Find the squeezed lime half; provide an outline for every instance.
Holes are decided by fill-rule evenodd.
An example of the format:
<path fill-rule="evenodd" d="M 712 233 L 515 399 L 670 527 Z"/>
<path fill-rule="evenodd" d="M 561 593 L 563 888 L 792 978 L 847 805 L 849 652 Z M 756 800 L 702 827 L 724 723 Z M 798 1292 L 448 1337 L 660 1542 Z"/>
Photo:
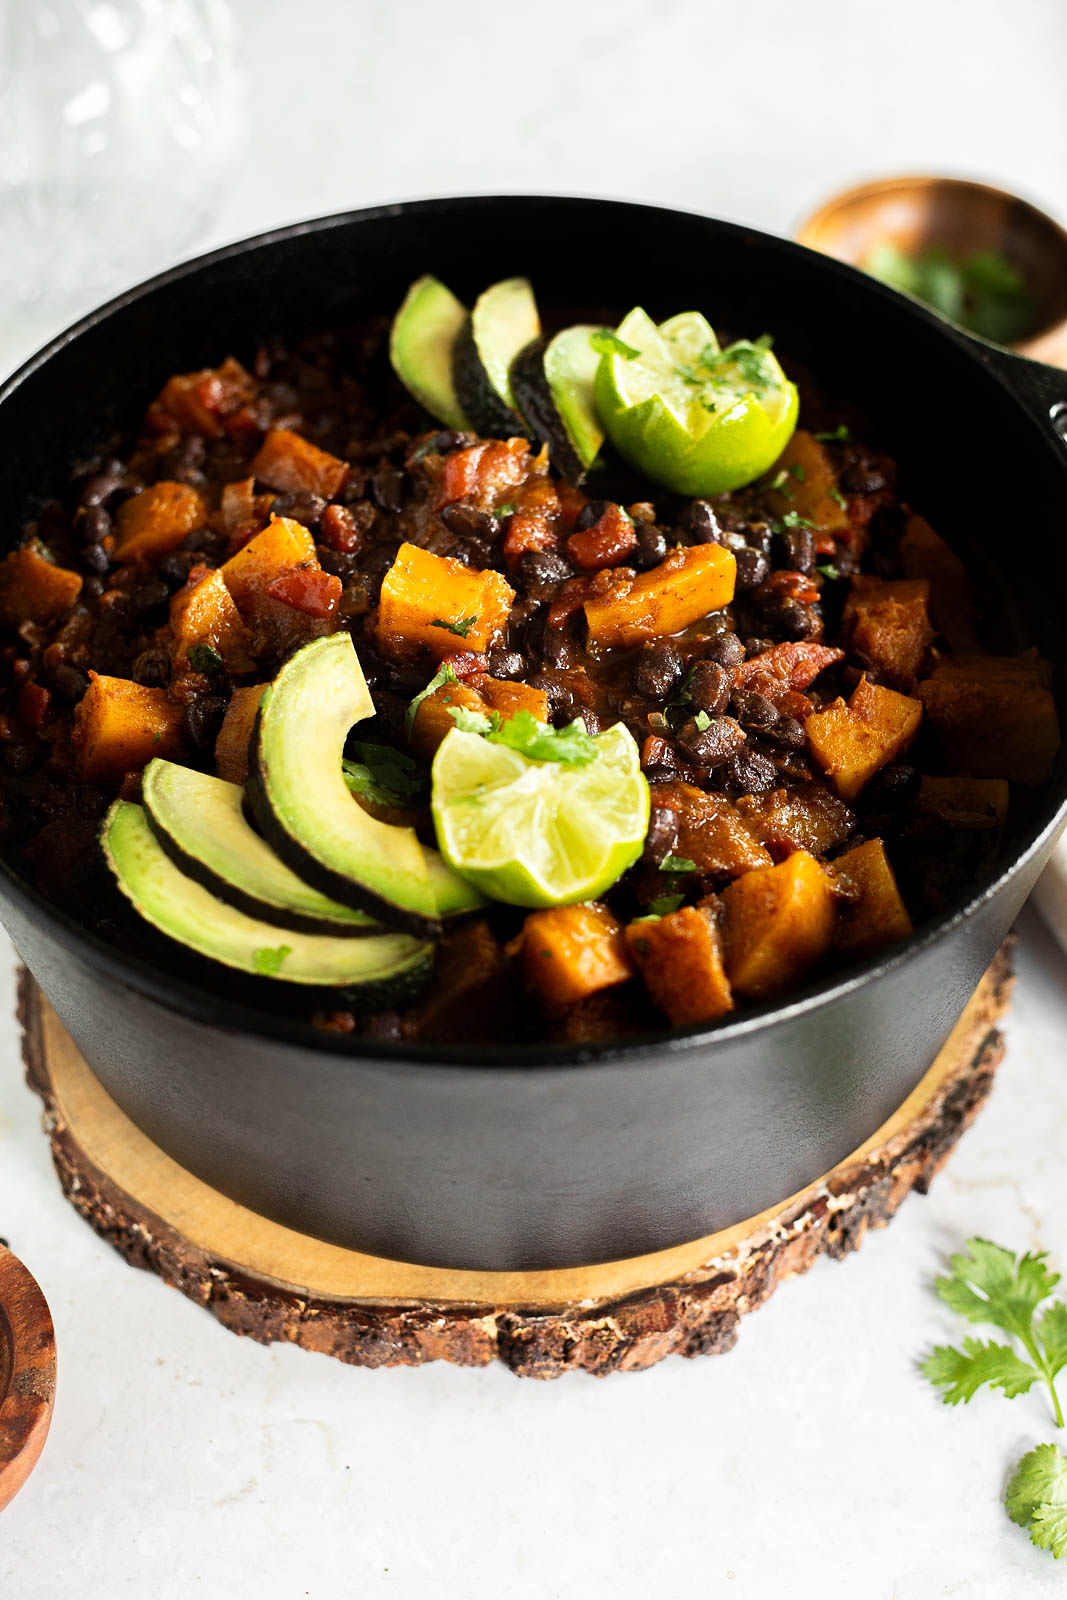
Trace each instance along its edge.
<path fill-rule="evenodd" d="M 724 493 L 754 481 L 777 460 L 795 428 L 798 408 L 797 387 L 788 380 L 766 341 L 739 341 L 721 350 L 713 329 L 700 313 L 684 312 L 657 326 L 640 307 L 633 309 L 618 327 L 612 347 L 603 354 L 594 380 L 597 411 L 613 445 L 630 464 L 677 492 L 692 496 Z"/>
<path fill-rule="evenodd" d="M 621 723 L 595 736 L 596 758 L 581 765 L 535 760 L 474 733 L 452 729 L 439 748 L 432 768 L 432 812 L 439 846 L 450 866 L 492 899 L 519 906 L 546 907 L 588 900 L 607 890 L 640 855 L 648 826 L 650 798 L 635 740 Z"/>

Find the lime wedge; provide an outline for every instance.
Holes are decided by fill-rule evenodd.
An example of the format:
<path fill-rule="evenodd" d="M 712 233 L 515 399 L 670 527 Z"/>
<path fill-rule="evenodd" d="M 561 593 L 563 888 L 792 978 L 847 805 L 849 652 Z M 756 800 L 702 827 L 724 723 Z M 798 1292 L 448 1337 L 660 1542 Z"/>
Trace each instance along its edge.
<path fill-rule="evenodd" d="M 747 484 L 765 472 L 781 454 L 796 424 L 798 393 L 764 342 L 739 341 L 722 351 L 710 324 L 699 312 L 680 313 L 657 327 L 640 307 L 633 309 L 616 330 L 618 346 L 602 356 L 594 383 L 597 411 L 613 444 L 628 462 L 678 492 L 691 495 L 718 494 Z"/>
<path fill-rule="evenodd" d="M 449 864 L 490 898 L 515 905 L 545 907 L 589 900 L 610 887 L 641 853 L 649 819 L 649 792 L 634 739 L 621 723 L 596 736 L 597 757 L 581 765 L 536 760 L 477 735 L 453 728 L 439 747 L 432 769 L 432 810 L 439 847 Z"/>

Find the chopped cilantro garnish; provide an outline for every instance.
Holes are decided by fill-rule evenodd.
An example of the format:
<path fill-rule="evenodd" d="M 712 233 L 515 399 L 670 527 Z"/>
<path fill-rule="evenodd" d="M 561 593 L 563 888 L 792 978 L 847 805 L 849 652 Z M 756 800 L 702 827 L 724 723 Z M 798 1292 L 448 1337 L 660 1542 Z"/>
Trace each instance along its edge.
<path fill-rule="evenodd" d="M 841 423 L 833 430 L 816 432 L 813 437 L 819 442 L 848 442 L 851 438 L 850 430 L 846 424 Z"/>
<path fill-rule="evenodd" d="M 800 481 L 805 481 L 805 470 L 801 464 L 798 462 L 792 464 L 788 470 L 791 476 Z"/>
<path fill-rule="evenodd" d="M 188 659 L 194 670 L 209 677 L 217 674 L 223 666 L 223 659 L 219 653 L 214 647 L 207 643 L 197 642 L 190 646 L 188 652 Z"/>
<path fill-rule="evenodd" d="M 488 735 L 500 727 L 500 713 L 494 710 L 488 713 L 482 713 L 460 705 L 449 704 L 449 713 L 456 727 L 465 732 Z"/>
<path fill-rule="evenodd" d="M 710 726 L 711 718 L 705 710 L 701 710 L 696 713 L 694 720 L 698 730 L 704 731 Z"/>
<path fill-rule="evenodd" d="M 253 953 L 253 965 L 256 973 L 267 976 L 276 976 L 286 958 L 291 952 L 292 947 L 283 944 L 277 947 L 263 947 L 256 949 Z"/>
<path fill-rule="evenodd" d="M 587 733 L 584 723 L 580 717 L 561 729 L 537 721 L 530 712 L 524 710 L 516 713 L 486 735 L 489 740 L 515 750 L 533 760 L 554 761 L 570 765 L 585 765 L 596 758 L 598 751 L 594 738 Z"/>
<path fill-rule="evenodd" d="M 838 486 L 834 485 L 829 492 L 832 499 L 843 509 L 847 509 L 847 501 L 844 495 Z"/>
<path fill-rule="evenodd" d="M 506 502 L 496 508 L 495 514 L 498 519 L 502 519 L 512 515 L 516 509 L 515 504 L 511 502 Z"/>
<path fill-rule="evenodd" d="M 772 481 L 770 487 L 773 490 L 782 491 L 788 498 L 790 493 L 788 489 L 787 480 L 787 471 L 784 467 L 776 475 Z"/>
<path fill-rule="evenodd" d="M 658 917 L 670 914 L 680 908 L 684 900 L 684 896 L 680 894 L 661 896 L 649 903 L 649 911 L 654 917 Z"/>
<path fill-rule="evenodd" d="M 692 859 L 669 854 L 659 866 L 660 872 L 677 873 L 688 873 L 696 870 L 696 863 Z"/>
<path fill-rule="evenodd" d="M 819 574 L 828 579 L 832 580 L 836 580 L 840 575 L 838 568 L 832 563 L 827 563 L 817 566 L 816 570 Z"/>
<path fill-rule="evenodd" d="M 781 528 L 787 529 L 805 528 L 812 529 L 816 526 L 811 520 L 802 516 L 794 509 L 784 514 L 781 520 Z"/>
<path fill-rule="evenodd" d="M 342 763 L 344 780 L 351 791 L 362 799 L 387 807 L 400 807 L 417 793 L 421 786 L 414 762 L 410 756 L 391 747 L 364 741 L 353 741 L 349 746 L 355 759 L 345 759 Z"/>
<path fill-rule="evenodd" d="M 422 701 L 444 684 L 458 682 L 454 669 L 446 661 L 425 688 L 409 703 L 405 717 L 405 735 L 410 738 L 415 719 Z"/>
<path fill-rule="evenodd" d="M 478 619 L 478 615 L 474 614 L 452 622 L 442 619 L 434 619 L 430 625 L 444 630 L 465 639 L 470 629 Z"/>
<path fill-rule="evenodd" d="M 635 358 L 640 354 L 639 350 L 629 345 L 619 338 L 615 332 L 609 329 L 601 329 L 593 332 L 590 336 L 590 345 L 597 354 L 604 355 L 614 353 L 629 359 Z"/>

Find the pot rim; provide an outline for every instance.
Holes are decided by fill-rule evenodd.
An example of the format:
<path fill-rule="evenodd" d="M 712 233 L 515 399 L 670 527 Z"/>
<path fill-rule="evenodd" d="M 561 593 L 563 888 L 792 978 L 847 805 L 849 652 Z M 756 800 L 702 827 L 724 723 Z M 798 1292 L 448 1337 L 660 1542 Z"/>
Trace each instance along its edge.
<path fill-rule="evenodd" d="M 889 953 L 869 957 L 846 972 L 801 986 L 785 1003 L 767 1002 L 730 1021 L 656 1031 L 605 1043 L 489 1046 L 380 1041 L 332 1033 L 300 1019 L 258 1008 L 253 1002 L 210 993 L 202 984 L 166 973 L 153 962 L 121 952 L 35 891 L 7 861 L 0 858 L 2 892 L 65 944 L 85 953 L 90 963 L 125 987 L 206 1026 L 309 1049 L 327 1058 L 360 1059 L 402 1067 L 562 1069 L 640 1065 L 666 1051 L 674 1054 L 736 1040 L 841 1002 L 879 977 L 916 961 L 1002 891 L 1067 823 L 1067 765 L 1061 752 L 1061 775 L 1049 781 L 1050 796 L 1016 853 L 969 897 L 922 926 Z M 10 402 L 25 381 L 40 370 L 62 349 L 137 301 L 230 259 L 336 228 L 408 214 L 447 213 L 458 205 L 479 208 L 502 204 L 557 205 L 672 217 L 725 230 L 785 256 L 814 258 L 820 271 L 862 284 L 864 292 L 913 319 L 922 320 L 982 367 L 1039 429 L 1039 420 L 990 357 L 990 347 L 848 264 L 790 240 L 704 214 L 638 202 L 568 195 L 502 193 L 447 196 L 403 201 L 339 212 L 288 224 L 225 244 L 133 285 L 78 319 L 39 349 L 0 385 L 0 407 Z M 1067 496 L 1067 456 L 1061 459 Z"/>

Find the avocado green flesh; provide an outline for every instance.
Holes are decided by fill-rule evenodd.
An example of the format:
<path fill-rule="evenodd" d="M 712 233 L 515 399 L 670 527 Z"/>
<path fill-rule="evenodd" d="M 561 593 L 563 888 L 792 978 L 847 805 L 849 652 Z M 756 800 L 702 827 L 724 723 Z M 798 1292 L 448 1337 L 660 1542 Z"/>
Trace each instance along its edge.
<path fill-rule="evenodd" d="M 594 382 L 600 358 L 589 340 L 598 330 L 594 325 L 576 325 L 549 339 L 537 339 L 518 354 L 511 368 L 512 387 L 523 418 L 537 438 L 548 444 L 555 467 L 573 483 L 580 482 L 599 454 L 605 436 L 595 409 Z"/>
<path fill-rule="evenodd" d="M 358 990 L 370 985 L 383 1000 L 390 985 L 399 983 L 402 990 L 429 967 L 431 947 L 403 934 L 384 934 L 358 939 L 295 931 L 252 917 L 212 895 L 207 889 L 180 871 L 153 834 L 143 806 L 119 800 L 107 815 L 102 834 L 103 849 L 119 886 L 141 916 L 166 936 L 227 967 L 293 984 Z"/>
<path fill-rule="evenodd" d="M 206 888 L 251 914 L 309 931 L 352 936 L 382 931 L 370 915 L 344 905 L 318 892 L 289 869 L 243 816 L 243 788 L 219 778 L 157 758 L 144 771 L 141 792 L 151 827 L 181 870 L 205 883 Z"/>
<path fill-rule="evenodd" d="M 467 310 L 444 284 L 427 274 L 412 284 L 392 324 L 390 340 L 390 358 L 395 371 L 408 390 L 431 415 L 449 427 L 465 429 L 470 426 L 457 397 L 452 371 L 454 344 L 467 319 Z"/>
<path fill-rule="evenodd" d="M 511 364 L 520 350 L 540 334 L 540 320 L 531 286 L 526 278 L 512 278 L 494 284 L 479 297 L 454 346 L 453 375 L 460 402 L 477 429 L 490 433 L 503 434 L 521 429 L 522 420 L 517 409 L 510 378 Z"/>

